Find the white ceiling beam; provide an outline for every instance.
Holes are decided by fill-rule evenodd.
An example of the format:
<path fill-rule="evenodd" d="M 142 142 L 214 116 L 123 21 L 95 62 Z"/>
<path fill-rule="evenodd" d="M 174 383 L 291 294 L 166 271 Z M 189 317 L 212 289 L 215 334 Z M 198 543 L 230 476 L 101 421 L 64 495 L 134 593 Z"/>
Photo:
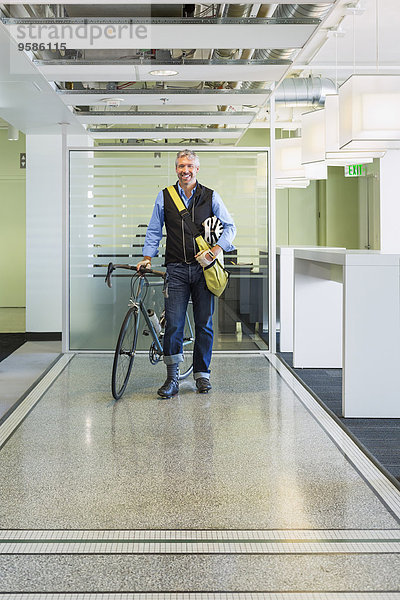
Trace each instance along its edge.
<path fill-rule="evenodd" d="M 6 28 L 0 21 L 0 117 L 24 133 L 61 133 L 61 123 L 69 124 L 68 133 L 84 135 L 85 130 L 71 112 L 54 92 L 53 88 L 44 77 L 40 74 L 24 52 L 19 52 L 14 42 L 10 38 Z"/>
<path fill-rule="evenodd" d="M 266 102 L 270 94 L 270 90 L 255 90 L 251 92 L 238 90 L 170 90 L 134 90 L 130 91 L 122 90 L 112 93 L 102 90 L 90 90 L 86 92 L 57 90 L 57 94 L 67 106 L 107 106 L 107 100 L 120 99 L 122 107 L 132 105 L 139 106 L 143 105 L 152 106 L 170 106 L 189 105 L 193 106 L 210 105 L 227 105 L 231 106 L 252 105 L 261 105 Z"/>
<path fill-rule="evenodd" d="M 151 23 L 137 19 L 131 23 L 124 19 L 92 22 L 88 18 L 87 23 L 67 22 L 54 23 L 52 19 L 47 22 L 38 19 L 29 23 L 15 22 L 18 20 L 4 20 L 11 34 L 17 43 L 22 44 L 42 43 L 51 48 L 60 48 L 60 44 L 65 44 L 65 49 L 100 49 L 104 50 L 129 49 L 176 49 L 187 48 L 208 49 L 215 46 L 221 49 L 237 48 L 239 43 L 241 48 L 272 48 L 276 49 L 295 48 L 302 48 L 317 27 L 316 23 L 301 23 L 287 24 L 259 22 L 255 23 L 195 23 Z"/>
<path fill-rule="evenodd" d="M 242 61 L 246 64 L 228 64 L 224 65 L 210 64 L 164 64 L 75 64 L 44 64 L 39 61 L 35 63 L 40 71 L 48 80 L 55 81 L 156 81 L 164 80 L 171 81 L 262 81 L 273 82 L 279 80 L 290 65 L 289 60 L 283 64 L 251 64 L 251 61 Z M 151 70 L 172 70 L 177 71 L 177 75 L 170 76 L 150 75 Z"/>
<path fill-rule="evenodd" d="M 213 114 L 209 112 L 199 113 L 188 113 L 167 114 L 154 112 L 150 113 L 128 113 L 118 114 L 117 112 L 100 114 L 93 112 L 82 115 L 75 113 L 76 117 L 80 123 L 88 125 L 91 124 L 102 124 L 106 125 L 111 124 L 125 125 L 146 124 L 151 125 L 158 124 L 165 125 L 169 124 L 176 125 L 180 125 L 184 124 L 191 125 L 203 125 L 207 124 L 230 125 L 238 124 L 245 125 L 251 122 L 254 116 L 253 112 L 239 113 L 226 111 Z"/>
<path fill-rule="evenodd" d="M 234 130 L 222 129 L 205 129 L 182 129 L 170 130 L 166 129 L 156 130 L 130 130 L 132 131 L 114 129 L 109 131 L 105 131 L 87 130 L 88 135 L 95 139 L 183 139 L 237 139 L 242 133 L 241 129 Z"/>

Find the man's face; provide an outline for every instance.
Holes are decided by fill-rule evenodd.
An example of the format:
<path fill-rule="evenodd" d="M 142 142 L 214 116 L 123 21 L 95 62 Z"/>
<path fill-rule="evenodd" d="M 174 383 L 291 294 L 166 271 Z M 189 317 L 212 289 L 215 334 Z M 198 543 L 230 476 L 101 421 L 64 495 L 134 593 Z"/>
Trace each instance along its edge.
<path fill-rule="evenodd" d="M 178 160 L 176 171 L 180 185 L 183 186 L 187 186 L 195 183 L 197 174 L 200 168 L 196 166 L 194 159 L 189 158 L 186 156 L 181 156 Z"/>

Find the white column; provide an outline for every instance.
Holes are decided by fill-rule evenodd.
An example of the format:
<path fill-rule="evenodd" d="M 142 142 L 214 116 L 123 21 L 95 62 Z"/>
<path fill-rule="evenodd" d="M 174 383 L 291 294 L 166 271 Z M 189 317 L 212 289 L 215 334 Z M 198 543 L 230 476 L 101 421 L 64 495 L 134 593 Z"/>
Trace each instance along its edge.
<path fill-rule="evenodd" d="M 63 325 L 62 315 L 63 297 L 63 240 L 66 224 L 63 218 L 63 198 L 65 203 L 66 185 L 67 135 L 63 135 L 60 126 L 60 134 L 48 135 L 26 135 L 27 167 L 26 180 L 26 332 L 61 332 Z M 71 136 L 67 139 L 69 144 L 90 146 L 87 136 Z"/>
<path fill-rule="evenodd" d="M 26 135 L 27 168 L 26 179 L 26 332 L 61 332 L 62 324 L 61 317 L 62 311 L 62 135 Z"/>
<path fill-rule="evenodd" d="M 385 253 L 400 253 L 400 237 L 399 233 L 400 223 L 400 203 L 399 188 L 400 156 L 400 150 L 389 150 L 380 161 L 380 231 L 381 251 Z"/>

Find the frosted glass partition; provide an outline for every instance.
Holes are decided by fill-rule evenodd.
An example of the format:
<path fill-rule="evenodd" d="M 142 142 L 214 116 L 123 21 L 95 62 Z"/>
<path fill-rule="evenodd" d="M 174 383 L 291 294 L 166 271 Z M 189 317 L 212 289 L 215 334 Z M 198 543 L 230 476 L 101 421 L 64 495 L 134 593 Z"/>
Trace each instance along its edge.
<path fill-rule="evenodd" d="M 70 350 L 113 350 L 129 299 L 130 277 L 123 271 L 113 277 L 113 286 L 110 290 L 103 282 L 108 262 L 136 264 L 141 256 L 142 245 L 157 193 L 166 186 L 176 181 L 175 168 L 176 151 L 72 150 L 70 154 Z M 231 274 L 229 287 L 217 302 L 214 319 L 215 335 L 214 349 L 251 350 L 267 347 L 268 324 L 267 223 L 267 153 L 254 151 L 224 151 L 219 152 L 209 151 L 199 152 L 201 164 L 198 180 L 202 183 L 219 191 L 235 220 L 238 231 L 235 241 L 236 250 L 224 260 Z M 156 285 L 149 288 L 146 303 L 160 314 L 163 304 L 162 287 Z M 152 262 L 155 267 L 163 266 L 165 245 L 163 240 L 160 247 L 160 255 Z M 141 335 L 138 348 L 148 350 L 150 338 Z"/>

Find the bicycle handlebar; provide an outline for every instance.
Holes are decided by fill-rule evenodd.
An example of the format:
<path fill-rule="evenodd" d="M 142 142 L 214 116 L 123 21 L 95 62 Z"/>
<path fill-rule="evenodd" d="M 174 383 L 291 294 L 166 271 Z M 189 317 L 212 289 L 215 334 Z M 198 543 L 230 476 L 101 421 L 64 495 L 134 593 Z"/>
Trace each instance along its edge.
<path fill-rule="evenodd" d="M 112 286 L 111 279 L 112 273 L 115 269 L 119 268 L 123 268 L 129 270 L 137 272 L 132 276 L 137 276 L 142 277 L 146 275 L 153 275 L 161 277 L 165 279 L 166 273 L 152 269 L 147 268 L 143 266 L 141 266 L 138 271 L 135 266 L 130 265 L 126 264 L 113 264 L 111 261 L 108 265 L 107 272 L 105 279 L 105 282 L 110 289 Z"/>

